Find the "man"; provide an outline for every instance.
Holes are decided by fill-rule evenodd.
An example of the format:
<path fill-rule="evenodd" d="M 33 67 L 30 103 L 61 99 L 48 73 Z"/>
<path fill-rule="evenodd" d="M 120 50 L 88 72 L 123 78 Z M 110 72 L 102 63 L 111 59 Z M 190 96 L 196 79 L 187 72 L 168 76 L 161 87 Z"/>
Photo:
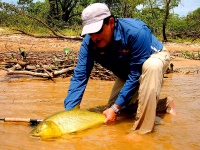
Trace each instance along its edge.
<path fill-rule="evenodd" d="M 114 18 L 105 4 L 101 3 L 94 3 L 85 8 L 82 13 L 83 27 L 81 36 L 85 36 L 81 44 L 78 63 L 75 69 L 68 92 L 68 94 L 64 102 L 65 108 L 66 110 L 72 109 L 81 102 L 91 71 L 95 61 L 113 72 L 118 77 L 113 87 L 108 104 L 108 108 L 103 113 L 106 117 L 105 123 L 111 123 L 115 121 L 117 115 L 121 109 L 132 109 L 136 106 L 137 111 L 136 116 L 136 120 L 133 127 L 133 130 L 137 130 L 142 134 L 150 132 L 153 130 L 156 114 L 156 110 L 161 111 L 169 109 L 171 111 L 172 102 L 168 99 L 158 100 L 161 89 L 164 71 L 166 70 L 169 64 L 170 58 L 169 52 L 163 48 L 163 44 L 152 34 L 148 26 L 143 22 L 138 19 L 124 18 L 125 19 Z"/>

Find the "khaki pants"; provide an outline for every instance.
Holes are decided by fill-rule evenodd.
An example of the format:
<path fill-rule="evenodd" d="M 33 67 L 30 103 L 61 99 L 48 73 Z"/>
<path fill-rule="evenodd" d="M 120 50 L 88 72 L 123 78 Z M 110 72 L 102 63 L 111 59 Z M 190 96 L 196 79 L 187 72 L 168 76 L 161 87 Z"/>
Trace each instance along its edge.
<path fill-rule="evenodd" d="M 168 106 L 169 108 L 169 101 L 167 98 L 159 100 L 159 96 L 160 94 L 163 81 L 163 75 L 167 68 L 168 68 L 170 61 L 170 55 L 168 51 L 164 48 L 163 49 L 163 50 L 157 53 L 152 54 L 144 63 L 142 67 L 142 74 L 139 79 L 139 81 L 140 85 L 138 90 L 133 96 L 129 105 L 134 112 L 133 108 L 134 110 L 135 108 L 136 116 L 136 120 L 133 126 L 133 130 L 138 130 L 140 134 L 144 134 L 152 131 L 154 127 L 155 119 L 156 115 L 156 109 L 158 110 L 157 111 L 161 111 L 165 110 L 165 112 Z M 114 85 L 109 99 L 108 106 L 109 107 L 113 104 L 114 104 L 121 89 L 125 83 L 125 81 L 119 78 L 118 77 Z"/>

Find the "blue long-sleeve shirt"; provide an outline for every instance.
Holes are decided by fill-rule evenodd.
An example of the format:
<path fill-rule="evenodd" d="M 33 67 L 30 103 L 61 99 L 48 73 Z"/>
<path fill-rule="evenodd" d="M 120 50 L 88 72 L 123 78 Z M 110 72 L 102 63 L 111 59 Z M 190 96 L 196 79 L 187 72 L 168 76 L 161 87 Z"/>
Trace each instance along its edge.
<path fill-rule="evenodd" d="M 74 108 L 77 104 L 81 102 L 92 68 L 93 68 L 94 62 L 96 62 L 100 64 L 104 67 L 111 71 L 117 76 L 125 81 L 125 83 L 119 94 L 115 104 L 122 106 L 126 106 L 130 101 L 133 95 L 136 91 L 139 86 L 139 81 L 138 81 L 142 71 L 142 66 L 145 60 L 149 58 L 152 53 L 162 50 L 163 45 L 151 32 L 151 31 L 145 23 L 138 19 L 125 18 L 121 19 L 116 19 L 114 31 L 114 36 L 112 42 L 107 46 L 103 48 L 99 48 L 95 46 L 91 39 L 89 35 L 86 35 L 82 42 L 80 49 L 78 63 L 74 70 L 74 74 L 71 79 L 70 88 L 69 86 L 68 94 L 64 101 L 64 105 L 67 110 Z"/>

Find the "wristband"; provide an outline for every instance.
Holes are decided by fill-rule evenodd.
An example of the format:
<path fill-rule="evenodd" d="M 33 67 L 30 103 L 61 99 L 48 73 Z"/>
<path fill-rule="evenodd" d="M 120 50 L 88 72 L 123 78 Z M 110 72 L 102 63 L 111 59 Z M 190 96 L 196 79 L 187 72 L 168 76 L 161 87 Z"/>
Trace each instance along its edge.
<path fill-rule="evenodd" d="M 115 112 L 116 114 L 120 114 L 120 109 L 116 108 L 113 104 L 111 107 Z"/>

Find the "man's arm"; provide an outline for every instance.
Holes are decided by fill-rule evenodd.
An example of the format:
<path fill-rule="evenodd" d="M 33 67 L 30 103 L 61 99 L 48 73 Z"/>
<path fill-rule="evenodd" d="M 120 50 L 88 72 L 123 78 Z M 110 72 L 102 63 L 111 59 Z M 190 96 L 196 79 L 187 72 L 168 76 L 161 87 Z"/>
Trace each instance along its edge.
<path fill-rule="evenodd" d="M 88 50 L 89 38 L 90 37 L 86 36 L 81 45 L 79 54 L 78 61 L 76 68 L 74 69 L 74 73 L 72 77 L 70 82 L 70 86 L 68 90 L 68 94 L 64 101 L 64 106 L 66 110 L 68 110 L 72 109 L 81 102 L 86 86 L 92 69 L 94 62 L 89 56 Z"/>
<path fill-rule="evenodd" d="M 132 97 L 138 88 L 139 86 L 139 81 L 138 81 L 142 71 L 142 66 L 145 60 L 148 59 L 151 54 L 151 34 L 150 30 L 146 27 L 143 27 L 138 33 L 136 36 L 131 36 L 131 33 L 130 33 L 128 41 L 130 49 L 131 49 L 131 54 L 130 69 L 127 80 L 126 81 L 123 87 L 120 92 L 116 101 L 115 104 L 119 106 L 127 106 L 130 101 Z"/>
<path fill-rule="evenodd" d="M 138 32 L 137 36 L 131 36 L 131 33 L 129 33 L 129 40 L 128 42 L 130 47 L 131 53 L 130 71 L 128 75 L 128 77 L 123 87 L 120 92 L 116 101 L 113 107 L 109 108 L 102 113 L 106 116 L 105 124 L 106 123 L 111 123 L 115 121 L 116 120 L 116 116 L 117 114 L 115 108 L 120 109 L 124 106 L 127 106 L 131 99 L 134 94 L 138 88 L 139 86 L 139 81 L 138 81 L 142 71 L 142 66 L 145 60 L 148 59 L 151 53 L 150 47 L 151 45 L 151 32 L 147 29 L 143 28 Z"/>

